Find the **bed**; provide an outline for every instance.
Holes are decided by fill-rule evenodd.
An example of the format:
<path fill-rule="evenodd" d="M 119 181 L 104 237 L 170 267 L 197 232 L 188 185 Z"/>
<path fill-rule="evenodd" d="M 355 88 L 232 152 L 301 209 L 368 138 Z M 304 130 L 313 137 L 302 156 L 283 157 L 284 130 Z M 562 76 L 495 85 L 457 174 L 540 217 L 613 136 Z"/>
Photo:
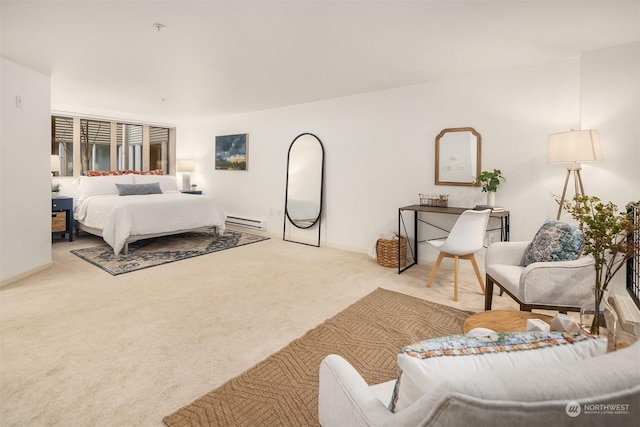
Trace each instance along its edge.
<path fill-rule="evenodd" d="M 214 227 L 219 234 L 224 232 L 226 214 L 214 198 L 204 195 L 196 195 L 181 193 L 178 188 L 176 178 L 168 175 L 128 175 L 80 177 L 73 181 L 76 188 L 74 208 L 74 216 L 80 230 L 100 236 L 112 247 L 115 254 L 128 253 L 128 244 L 138 240 Z"/>

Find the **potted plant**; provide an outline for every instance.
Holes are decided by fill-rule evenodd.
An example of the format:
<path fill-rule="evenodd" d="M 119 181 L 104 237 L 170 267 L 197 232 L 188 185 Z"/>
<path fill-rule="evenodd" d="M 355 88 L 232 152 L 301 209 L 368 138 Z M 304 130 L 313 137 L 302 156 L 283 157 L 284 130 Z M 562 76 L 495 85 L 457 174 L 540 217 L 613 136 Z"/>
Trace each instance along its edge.
<path fill-rule="evenodd" d="M 593 312 L 588 316 L 593 316 L 589 330 L 592 334 L 599 335 L 602 327 L 606 327 L 610 329 L 607 333 L 612 335 L 615 341 L 615 325 L 605 325 L 606 316 L 603 309 L 608 303 L 605 297 L 608 286 L 615 275 L 626 263 L 630 258 L 640 256 L 640 243 L 632 238 L 633 233 L 640 231 L 640 224 L 634 224 L 632 215 L 627 212 L 618 212 L 617 206 L 611 202 L 603 203 L 598 197 L 575 195 L 574 203 L 566 202 L 563 207 L 577 222 L 584 235 L 584 242 L 583 253 L 592 256 L 595 262 L 595 274 Z M 587 323 L 582 317 L 588 315 L 581 309 L 581 324 Z M 638 205 L 640 201 L 633 204 Z"/>
<path fill-rule="evenodd" d="M 58 196 L 60 191 L 60 184 L 58 183 L 52 183 L 51 186 L 51 197 L 54 198 Z"/>
<path fill-rule="evenodd" d="M 482 171 L 478 177 L 478 181 L 480 186 L 482 187 L 482 191 L 487 193 L 487 204 L 490 208 L 495 206 L 495 194 L 501 182 L 501 180 L 506 181 L 506 179 L 501 175 L 501 171 L 498 169 L 494 169 L 492 172 L 488 171 Z"/>

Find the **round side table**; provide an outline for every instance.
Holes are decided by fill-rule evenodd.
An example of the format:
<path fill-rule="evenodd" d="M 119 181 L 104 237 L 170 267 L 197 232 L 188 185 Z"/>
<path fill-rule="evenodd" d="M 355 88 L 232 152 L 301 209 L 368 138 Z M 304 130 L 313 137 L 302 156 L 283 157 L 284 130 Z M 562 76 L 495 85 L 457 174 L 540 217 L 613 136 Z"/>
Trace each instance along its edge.
<path fill-rule="evenodd" d="M 463 325 L 463 329 L 464 333 L 468 333 L 472 329 L 480 327 L 490 329 L 496 332 L 519 332 L 526 331 L 527 319 L 539 319 L 549 324 L 554 317 L 551 316 L 523 311 L 509 310 L 489 310 L 469 316 L 465 321 Z"/>

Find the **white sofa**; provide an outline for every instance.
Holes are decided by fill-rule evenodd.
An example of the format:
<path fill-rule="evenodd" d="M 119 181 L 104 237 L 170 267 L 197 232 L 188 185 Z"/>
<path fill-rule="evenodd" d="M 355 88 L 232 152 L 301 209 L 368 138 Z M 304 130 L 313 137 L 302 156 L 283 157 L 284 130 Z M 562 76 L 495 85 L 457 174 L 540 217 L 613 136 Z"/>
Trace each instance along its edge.
<path fill-rule="evenodd" d="M 482 372 L 469 377 L 467 381 L 445 381 L 405 409 L 396 413 L 387 409 L 395 381 L 369 386 L 352 366 L 339 355 L 329 355 L 321 363 L 319 374 L 319 421 L 323 427 L 390 426 L 471 426 L 475 427 L 490 426 L 601 426 L 608 425 L 637 427 L 640 419 L 640 340 L 630 347 L 572 363 L 553 366 L 521 366 Z M 582 412 L 573 418 L 568 413 L 575 415 L 577 407 Z M 617 414 L 605 413 L 612 410 L 622 412 Z"/>

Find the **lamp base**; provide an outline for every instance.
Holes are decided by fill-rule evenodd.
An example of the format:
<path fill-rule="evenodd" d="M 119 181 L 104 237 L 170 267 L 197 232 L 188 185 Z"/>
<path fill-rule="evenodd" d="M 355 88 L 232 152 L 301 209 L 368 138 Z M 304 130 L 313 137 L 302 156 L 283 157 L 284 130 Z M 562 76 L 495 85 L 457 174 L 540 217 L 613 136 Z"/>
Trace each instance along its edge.
<path fill-rule="evenodd" d="M 182 183 L 183 191 L 189 191 L 190 189 L 190 174 L 188 173 L 183 173 L 182 178 Z"/>
<path fill-rule="evenodd" d="M 567 172 L 566 176 L 563 190 L 561 198 L 559 202 L 559 207 L 557 215 L 557 220 L 560 220 L 561 215 L 563 207 L 565 203 L 566 199 L 567 188 L 570 176 L 573 174 L 574 180 L 575 195 L 579 195 L 583 196 L 585 195 L 580 173 L 581 169 L 580 164 L 574 163 L 571 167 L 567 168 Z"/>

